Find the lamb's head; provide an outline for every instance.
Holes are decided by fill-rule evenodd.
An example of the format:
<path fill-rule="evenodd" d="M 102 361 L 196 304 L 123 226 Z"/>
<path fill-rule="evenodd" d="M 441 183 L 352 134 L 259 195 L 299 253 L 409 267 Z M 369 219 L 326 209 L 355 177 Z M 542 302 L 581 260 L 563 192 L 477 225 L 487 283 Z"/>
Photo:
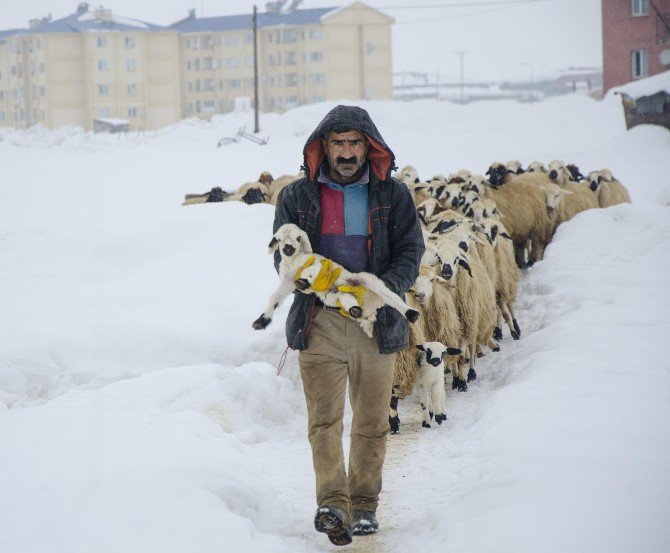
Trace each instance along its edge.
<path fill-rule="evenodd" d="M 498 239 L 503 238 L 511 241 L 510 235 L 504 230 L 500 231 L 500 223 L 494 219 L 487 218 L 480 221 L 479 226 L 480 230 L 484 233 L 491 245 L 495 246 Z"/>
<path fill-rule="evenodd" d="M 422 306 L 428 305 L 433 295 L 434 285 L 442 285 L 453 288 L 453 285 L 435 273 L 434 268 L 426 265 L 421 265 L 419 275 L 410 291 L 418 303 Z"/>
<path fill-rule="evenodd" d="M 504 184 L 507 175 L 509 171 L 502 163 L 498 162 L 493 162 L 486 172 L 485 174 L 489 176 L 489 182 L 491 187 L 496 188 Z"/>
<path fill-rule="evenodd" d="M 461 349 L 448 347 L 440 342 L 424 342 L 415 346 L 423 353 L 420 355 L 425 356 L 425 361 L 429 364 L 435 367 L 439 367 L 443 362 L 444 358 L 448 355 L 460 355 Z"/>
<path fill-rule="evenodd" d="M 266 185 L 270 185 L 273 181 L 274 179 L 272 175 L 269 171 L 263 171 L 260 175 L 258 179 L 258 183 L 259 182 Z"/>
<path fill-rule="evenodd" d="M 440 213 L 438 216 L 433 219 L 433 221 L 438 223 L 429 231 L 433 234 L 443 234 L 451 231 L 460 224 L 464 223 L 467 219 L 464 215 L 453 210 L 449 209 Z"/>
<path fill-rule="evenodd" d="M 424 225 L 428 225 L 432 218 L 434 214 L 442 210 L 442 209 L 437 199 L 433 197 L 430 197 L 420 203 L 417 207 L 417 211 L 419 218 Z"/>
<path fill-rule="evenodd" d="M 518 160 L 509 160 L 505 165 L 506 168 L 509 173 L 518 174 L 516 175 L 521 174 L 525 172 L 521 164 Z"/>
<path fill-rule="evenodd" d="M 489 186 L 493 188 L 496 188 L 491 180 L 487 180 L 483 175 L 473 175 L 468 179 L 467 186 L 467 190 L 476 192 L 477 196 L 484 196 L 485 186 Z"/>
<path fill-rule="evenodd" d="M 559 160 L 554 160 L 548 164 L 548 175 L 549 179 L 556 183 L 560 185 L 564 185 L 573 180 L 570 172 L 565 165 L 563 161 Z"/>
<path fill-rule="evenodd" d="M 406 165 L 395 174 L 395 178 L 403 182 L 408 185 L 418 183 L 420 182 L 417 171 L 414 167 L 410 165 Z"/>
<path fill-rule="evenodd" d="M 533 161 L 528 165 L 527 172 L 538 172 L 545 173 L 545 175 L 548 171 L 544 164 L 542 162 L 538 161 Z"/>
<path fill-rule="evenodd" d="M 311 244 L 308 235 L 295 224 L 284 224 L 277 230 L 268 246 L 269 252 L 271 254 L 278 250 L 283 259 L 288 259 L 300 253 L 312 253 Z"/>
<path fill-rule="evenodd" d="M 461 184 L 467 182 L 471 175 L 470 171 L 466 169 L 461 169 L 456 172 L 448 175 L 447 180 L 448 184 Z"/>
<path fill-rule="evenodd" d="M 454 208 L 460 207 L 464 203 L 464 199 L 461 196 L 463 189 L 462 183 L 452 183 L 440 187 L 440 193 L 436 196 L 444 205 Z"/>
<path fill-rule="evenodd" d="M 567 190 L 562 189 L 557 185 L 553 183 L 543 187 L 545 194 L 547 212 L 551 213 L 558 208 L 561 202 L 564 195 L 570 195 L 574 192 Z"/>
<path fill-rule="evenodd" d="M 602 168 L 600 171 L 601 176 L 604 181 L 609 182 L 613 181 L 614 179 L 612 172 L 607 168 Z"/>
<path fill-rule="evenodd" d="M 470 204 L 465 212 L 467 216 L 477 222 L 490 218 L 500 220 L 501 216 L 501 212 L 498 210 L 494 201 L 488 199 L 480 200 L 478 199 Z"/>

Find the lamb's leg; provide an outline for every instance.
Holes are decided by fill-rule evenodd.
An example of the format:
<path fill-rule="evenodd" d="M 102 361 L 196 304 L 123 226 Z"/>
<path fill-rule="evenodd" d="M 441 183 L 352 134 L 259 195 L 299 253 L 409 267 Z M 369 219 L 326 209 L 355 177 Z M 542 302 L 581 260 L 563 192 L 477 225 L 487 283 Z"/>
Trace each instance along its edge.
<path fill-rule="evenodd" d="M 519 334 L 517 331 L 518 324 L 515 324 L 516 322 L 513 317 L 509 310 L 508 304 L 502 304 L 503 312 L 503 316 L 512 336 L 515 340 L 519 340 Z"/>
<path fill-rule="evenodd" d="M 377 276 L 369 273 L 357 273 L 352 277 L 367 289 L 381 298 L 385 304 L 389 305 L 401 313 L 411 322 L 418 320 L 419 312 L 408 305 L 398 296 L 391 291 Z"/>
<path fill-rule="evenodd" d="M 263 313 L 259 316 L 257 320 L 253 322 L 252 327 L 256 330 L 264 329 L 270 324 L 275 310 L 294 289 L 293 279 L 285 278 L 281 280 L 281 281 L 279 286 L 271 296 Z"/>
<path fill-rule="evenodd" d="M 512 319 L 512 322 L 518 338 L 521 336 L 521 331 L 517 321 L 516 318 L 514 311 L 512 302 L 507 302 L 505 306 L 509 312 Z"/>
<path fill-rule="evenodd" d="M 395 434 L 399 432 L 400 422 L 398 412 L 398 386 L 394 385 L 392 388 L 392 394 L 390 404 L 389 418 L 390 432 L 391 434 Z"/>
<path fill-rule="evenodd" d="M 438 382 L 434 382 L 431 388 L 432 402 L 434 413 L 434 420 L 439 426 L 447 418 L 444 412 L 444 393 L 443 378 L 440 378 Z"/>
<path fill-rule="evenodd" d="M 426 428 L 430 428 L 430 418 L 429 411 L 430 401 L 429 392 L 423 384 L 419 384 L 419 397 L 421 405 L 423 418 L 422 423 L 422 427 Z"/>

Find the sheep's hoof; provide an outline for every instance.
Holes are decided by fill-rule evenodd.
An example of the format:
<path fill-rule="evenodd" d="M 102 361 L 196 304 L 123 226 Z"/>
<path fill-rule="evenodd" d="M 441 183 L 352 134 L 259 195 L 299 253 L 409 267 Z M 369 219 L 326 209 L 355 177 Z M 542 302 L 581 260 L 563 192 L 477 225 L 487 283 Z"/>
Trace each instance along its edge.
<path fill-rule="evenodd" d="M 516 332 L 519 337 L 521 335 L 521 331 L 517 321 L 516 319 L 513 319 L 513 323 L 514 329 Z"/>
<path fill-rule="evenodd" d="M 499 352 L 500 350 L 500 346 L 496 344 L 494 348 L 493 346 L 491 349 L 492 352 Z"/>
<path fill-rule="evenodd" d="M 467 383 L 459 378 L 454 377 L 453 381 L 452 382 L 452 389 L 456 389 L 461 392 L 464 392 L 468 390 L 468 388 Z"/>
<path fill-rule="evenodd" d="M 476 355 L 477 358 L 481 358 L 484 357 L 484 353 L 482 352 L 478 352 Z"/>
<path fill-rule="evenodd" d="M 500 340 L 503 338 L 502 329 L 499 327 L 495 327 L 495 329 L 493 333 L 493 338 L 496 340 Z"/>
<path fill-rule="evenodd" d="M 477 375 L 474 369 L 470 368 L 468 372 L 467 379 L 468 383 L 469 382 L 476 380 L 477 376 Z"/>
<path fill-rule="evenodd" d="M 405 315 L 408 321 L 412 323 L 416 322 L 421 314 L 417 311 L 412 309 L 410 309 L 406 311 Z"/>
<path fill-rule="evenodd" d="M 511 336 L 512 336 L 514 340 L 519 340 L 520 338 L 519 334 L 515 331 L 511 331 Z"/>
<path fill-rule="evenodd" d="M 348 311 L 350 316 L 355 319 L 357 319 L 361 317 L 363 313 L 362 307 L 358 306 L 352 306 Z"/>
<path fill-rule="evenodd" d="M 399 432 L 400 421 L 398 416 L 392 417 L 389 416 L 389 420 L 390 430 L 391 434 L 395 434 Z"/>
<path fill-rule="evenodd" d="M 261 315 L 257 320 L 252 323 L 252 327 L 256 330 L 260 330 L 266 328 L 270 323 L 272 319 L 268 318 L 263 315 Z"/>
<path fill-rule="evenodd" d="M 295 285 L 299 290 L 303 291 L 310 287 L 310 282 L 305 279 L 302 278 L 295 281 Z"/>
<path fill-rule="evenodd" d="M 422 421 L 422 427 L 425 428 L 431 428 L 430 424 L 424 421 Z"/>

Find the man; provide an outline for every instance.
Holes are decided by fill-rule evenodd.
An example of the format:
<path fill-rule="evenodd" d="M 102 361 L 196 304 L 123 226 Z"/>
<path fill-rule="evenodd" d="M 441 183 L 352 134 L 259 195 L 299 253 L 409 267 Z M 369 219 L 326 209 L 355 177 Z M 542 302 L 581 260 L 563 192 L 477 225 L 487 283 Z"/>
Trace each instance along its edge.
<path fill-rule="evenodd" d="M 320 304 L 314 295 L 296 293 L 288 316 L 286 330 L 289 347 L 300 350 L 299 362 L 308 412 L 308 432 L 316 478 L 317 510 L 314 523 L 317 530 L 326 533 L 333 544 L 340 545 L 351 543 L 353 535 L 375 533 L 379 527 L 376 517 L 388 431 L 388 415 L 396 352 L 408 346 L 408 322 L 401 314 L 387 306 L 378 311 L 373 340 L 367 337 L 356 321 Z M 394 292 L 402 296 L 416 279 L 424 246 L 416 210 L 407 188 L 390 176 L 395 158 L 366 111 L 360 107 L 340 105 L 329 112 L 308 139 L 303 150 L 305 177 L 284 188 L 278 199 L 273 232 L 286 223 L 295 223 L 308 234 L 314 251 L 337 262 L 352 272 L 368 271 L 377 275 Z M 342 439 L 346 381 L 353 413 L 348 474 L 345 470 Z M 278 267 L 280 257 L 277 251 L 274 265 Z"/>

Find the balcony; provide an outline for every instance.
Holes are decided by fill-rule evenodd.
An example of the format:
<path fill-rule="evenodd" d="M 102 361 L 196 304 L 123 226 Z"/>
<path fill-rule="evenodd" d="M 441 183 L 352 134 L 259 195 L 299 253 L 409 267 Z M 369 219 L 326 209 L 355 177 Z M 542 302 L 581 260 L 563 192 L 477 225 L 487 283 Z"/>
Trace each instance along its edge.
<path fill-rule="evenodd" d="M 656 22 L 656 32 L 657 44 L 670 44 L 670 14 L 663 14 L 657 13 Z"/>

